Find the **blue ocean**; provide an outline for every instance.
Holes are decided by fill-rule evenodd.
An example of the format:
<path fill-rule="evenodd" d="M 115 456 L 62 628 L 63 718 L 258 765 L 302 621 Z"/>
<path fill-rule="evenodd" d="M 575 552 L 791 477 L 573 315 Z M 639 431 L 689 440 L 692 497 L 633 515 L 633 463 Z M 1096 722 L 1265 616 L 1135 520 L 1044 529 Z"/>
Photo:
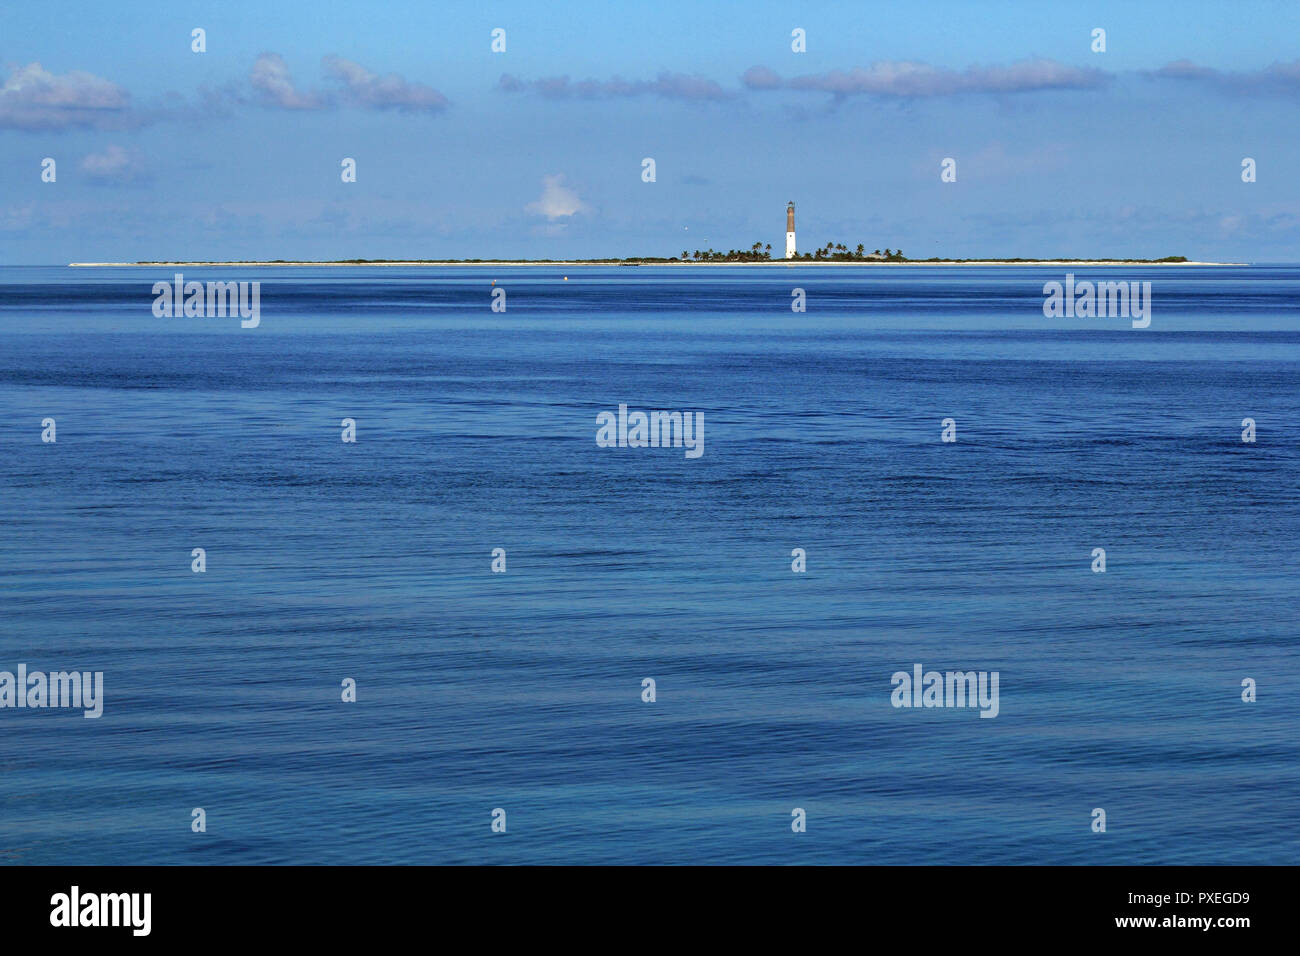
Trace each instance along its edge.
<path fill-rule="evenodd" d="M 0 268 L 0 670 L 103 672 L 102 717 L 69 708 L 0 708 L 0 860 L 10 864 L 1295 864 L 1300 861 L 1300 452 L 1300 267 L 466 267 L 460 268 Z M 1044 317 L 1044 283 L 1077 278 L 1151 282 L 1150 327 L 1121 318 Z M 156 317 L 153 283 L 260 280 L 260 325 L 243 329 L 237 317 Z M 923 670 L 998 673 L 1001 699 L 993 720 L 974 707 L 895 707 L 893 674 Z M 597 445 L 597 415 L 620 408 L 699 413 L 704 451 Z"/>

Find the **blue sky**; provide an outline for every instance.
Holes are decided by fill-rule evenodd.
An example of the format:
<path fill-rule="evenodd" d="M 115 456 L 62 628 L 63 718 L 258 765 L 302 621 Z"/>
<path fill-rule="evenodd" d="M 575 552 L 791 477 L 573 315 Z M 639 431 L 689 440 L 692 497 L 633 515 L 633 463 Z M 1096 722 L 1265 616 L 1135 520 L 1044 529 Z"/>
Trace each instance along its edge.
<path fill-rule="evenodd" d="M 832 241 L 902 249 L 908 256 L 1164 256 L 1243 261 L 1300 261 L 1300 3 L 775 3 L 308 3 L 7 3 L 0 10 L 0 263 L 170 258 L 574 257 L 678 254 L 683 249 L 782 245 L 785 201 L 796 200 L 802 249 Z M 940 164 L 948 156 L 957 161 L 957 182 L 941 183 Z M 191 53 L 191 29 L 206 30 L 207 53 Z M 340 181 L 342 158 L 357 160 L 357 182 Z M 506 30 L 506 52 L 491 52 L 491 30 Z M 807 53 L 790 50 L 794 28 L 806 30 Z M 1245 156 L 1257 161 L 1257 182 L 1240 179 Z M 641 181 L 644 157 L 656 159 L 656 182 Z M 45 157 L 57 161 L 56 182 L 40 180 Z M 1098 26 L 1106 30 L 1106 53 L 1090 49 Z"/>

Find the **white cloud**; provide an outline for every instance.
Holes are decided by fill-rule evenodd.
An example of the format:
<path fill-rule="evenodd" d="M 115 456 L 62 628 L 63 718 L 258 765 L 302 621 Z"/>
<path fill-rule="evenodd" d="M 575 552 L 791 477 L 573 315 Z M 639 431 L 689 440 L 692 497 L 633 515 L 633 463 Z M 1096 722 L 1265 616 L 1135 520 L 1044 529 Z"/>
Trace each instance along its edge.
<path fill-rule="evenodd" d="M 327 101 L 321 94 L 312 92 L 300 92 L 294 85 L 283 57 L 276 53 L 264 53 L 259 55 L 252 68 L 249 78 L 251 84 L 268 103 L 287 109 L 302 110 L 320 109 L 327 105 Z"/>
<path fill-rule="evenodd" d="M 348 100 L 355 105 L 383 109 L 394 108 L 404 111 L 436 112 L 446 108 L 448 100 L 438 90 L 420 83 L 409 82 L 397 74 L 379 76 L 356 63 L 334 55 L 327 55 L 322 62 L 328 74 L 344 83 Z"/>
<path fill-rule="evenodd" d="M 129 94 L 113 82 L 79 70 L 56 76 L 45 69 L 38 63 L 34 62 L 26 66 L 13 68 L 0 90 L 0 127 L 43 130 L 82 126 L 122 125 L 129 102 Z"/>
<path fill-rule="evenodd" d="M 560 173 L 543 177 L 543 191 L 540 199 L 526 206 L 527 211 L 545 216 L 548 220 L 556 220 L 572 216 L 587 209 L 587 207 L 572 189 L 563 184 L 563 177 Z"/>
<path fill-rule="evenodd" d="M 566 74 L 529 81 L 504 73 L 498 83 L 498 89 L 504 92 L 519 92 L 531 90 L 545 97 L 557 99 L 575 98 L 586 99 L 614 97 L 633 97 L 650 94 L 669 99 L 696 101 L 723 100 L 733 95 L 713 80 L 697 75 L 689 75 L 664 71 L 659 73 L 655 79 L 630 81 L 617 76 L 607 80 L 586 79 L 573 82 Z"/>
<path fill-rule="evenodd" d="M 1179 60 L 1153 71 L 1143 71 L 1143 75 L 1163 79 L 1202 82 L 1232 93 L 1294 96 L 1300 89 L 1300 60 L 1288 62 L 1275 62 L 1260 70 L 1233 72 L 1224 72 L 1198 65 L 1188 60 Z"/>
<path fill-rule="evenodd" d="M 135 150 L 129 151 L 115 143 L 106 147 L 102 152 L 89 154 L 81 160 L 80 167 L 89 179 L 99 182 L 131 182 L 146 178 L 144 160 Z"/>
<path fill-rule="evenodd" d="M 971 93 L 998 94 L 1032 92 L 1047 90 L 1099 88 L 1111 80 L 1112 76 L 1099 69 L 1072 67 L 1047 59 L 1031 59 L 1005 66 L 973 66 L 961 71 L 935 67 L 924 63 L 904 61 L 879 61 L 868 67 L 801 76 L 785 81 L 767 67 L 753 67 L 743 75 L 742 81 L 751 91 L 783 88 L 831 93 L 837 96 L 864 94 L 911 98 L 945 96 Z"/>
<path fill-rule="evenodd" d="M 258 56 L 248 79 L 265 104 L 293 110 L 316 110 L 334 107 L 340 103 L 365 109 L 396 109 L 407 112 L 437 112 L 446 108 L 448 101 L 442 93 L 427 85 L 408 81 L 398 74 L 378 75 L 359 64 L 332 54 L 322 58 L 322 67 L 327 76 L 343 85 L 338 92 L 300 89 L 294 82 L 282 55 L 268 52 Z"/>

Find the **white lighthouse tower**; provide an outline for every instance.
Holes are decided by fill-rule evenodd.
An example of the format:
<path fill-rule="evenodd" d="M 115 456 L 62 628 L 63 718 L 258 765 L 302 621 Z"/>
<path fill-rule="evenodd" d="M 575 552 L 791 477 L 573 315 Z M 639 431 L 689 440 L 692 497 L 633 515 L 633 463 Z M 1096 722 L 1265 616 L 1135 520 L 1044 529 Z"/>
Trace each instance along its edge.
<path fill-rule="evenodd" d="M 794 203 L 789 201 L 787 209 L 786 247 L 785 258 L 790 260 L 796 256 L 796 244 L 794 214 Z"/>

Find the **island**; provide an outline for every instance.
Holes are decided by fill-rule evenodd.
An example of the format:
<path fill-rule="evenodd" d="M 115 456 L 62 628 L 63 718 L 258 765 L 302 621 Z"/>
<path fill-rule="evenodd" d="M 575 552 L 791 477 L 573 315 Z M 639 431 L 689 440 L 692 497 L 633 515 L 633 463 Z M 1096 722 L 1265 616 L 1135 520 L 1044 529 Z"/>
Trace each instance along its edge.
<path fill-rule="evenodd" d="M 1244 266 L 1248 263 L 1237 263 L 1189 260 L 1184 256 L 1168 256 L 1160 258 L 946 258 L 908 259 L 896 250 L 868 253 L 837 246 L 783 258 L 771 258 L 768 246 L 761 250 L 697 251 L 674 257 L 643 256 L 623 258 L 549 259 L 365 259 L 317 260 L 170 260 L 99 262 L 71 262 L 68 267 L 332 267 L 565 266 L 705 266 L 728 265 L 763 266 L 847 265 L 966 266 L 1134 266 L 1143 265 Z"/>

